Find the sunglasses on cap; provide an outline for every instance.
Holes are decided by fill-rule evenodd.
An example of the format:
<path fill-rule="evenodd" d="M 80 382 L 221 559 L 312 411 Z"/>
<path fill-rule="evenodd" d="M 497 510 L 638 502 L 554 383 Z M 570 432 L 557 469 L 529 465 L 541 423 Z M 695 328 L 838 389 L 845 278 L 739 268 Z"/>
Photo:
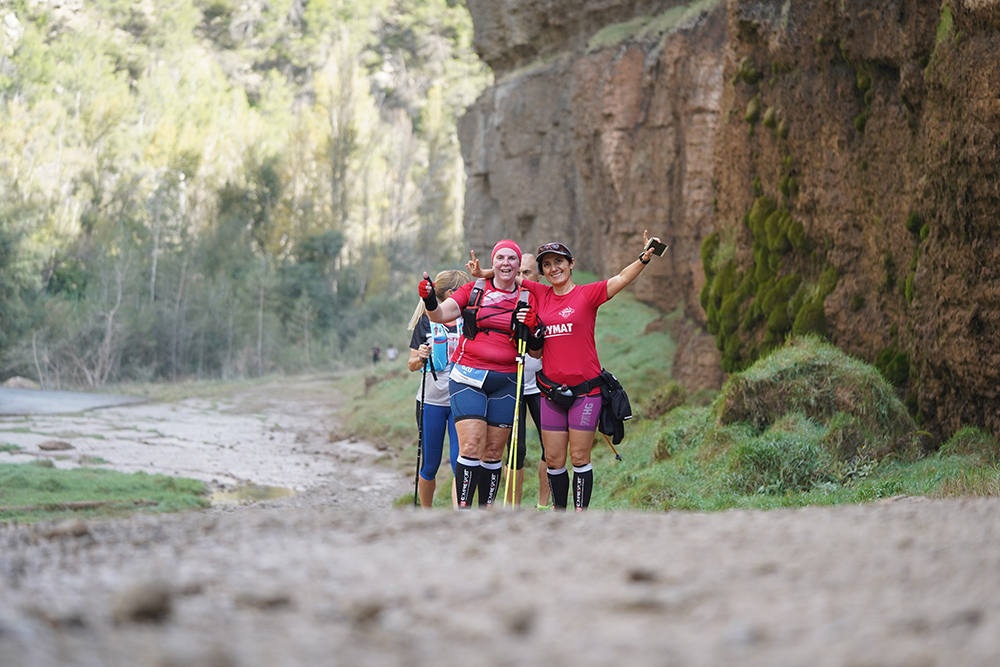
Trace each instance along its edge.
<path fill-rule="evenodd" d="M 568 247 L 561 243 L 557 242 L 551 242 L 539 246 L 536 253 L 536 257 L 549 252 L 565 255 L 572 258 L 572 254 Z"/>

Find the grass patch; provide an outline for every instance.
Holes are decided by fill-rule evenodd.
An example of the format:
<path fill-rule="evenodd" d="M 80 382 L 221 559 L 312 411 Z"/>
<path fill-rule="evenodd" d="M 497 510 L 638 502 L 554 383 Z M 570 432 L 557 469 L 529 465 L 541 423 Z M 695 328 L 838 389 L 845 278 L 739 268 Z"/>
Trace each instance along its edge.
<path fill-rule="evenodd" d="M 692 2 L 673 7 L 658 15 L 638 17 L 625 22 L 609 25 L 594 34 L 588 42 L 588 51 L 594 51 L 615 46 L 626 41 L 658 39 L 690 24 L 704 14 L 711 12 L 720 4 L 720 0 L 696 0 Z"/>
<path fill-rule="evenodd" d="M 875 367 L 848 356 L 816 337 L 798 337 L 741 373 L 733 374 L 723 389 L 707 399 L 703 394 L 688 395 L 674 386 L 670 373 L 674 349 L 666 324 L 678 314 L 666 316 L 638 302 L 626 290 L 600 309 L 596 332 L 600 361 L 617 375 L 629 393 L 636 416 L 626 427 L 626 439 L 617 447 L 624 460 L 618 462 L 598 433 L 594 447 L 595 486 L 591 506 L 596 509 L 717 511 L 732 508 L 769 508 L 868 502 L 900 495 L 947 496 L 1000 494 L 1000 446 L 993 435 L 973 428 L 961 429 L 936 453 L 928 454 L 915 444 L 921 435 L 886 380 Z M 342 416 L 345 431 L 387 444 L 413 475 L 417 438 L 413 406 L 419 377 L 405 372 L 401 358 L 398 368 L 381 367 L 343 373 L 336 387 L 351 399 Z M 531 509 L 537 500 L 538 436 L 529 419 L 523 508 Z M 451 473 L 445 460 L 439 472 L 435 508 L 450 508 Z M 412 505 L 412 490 L 395 501 L 398 506 Z M 594 276 L 575 271 L 577 283 L 593 281 Z M 365 395 L 365 377 L 371 378 Z"/>
<path fill-rule="evenodd" d="M 33 522 L 70 516 L 79 517 L 103 517 L 124 515 L 138 508 L 148 511 L 175 511 L 205 507 L 208 503 L 205 486 L 197 480 L 141 473 L 127 474 L 100 468 L 55 469 L 47 459 L 48 465 L 20 464 L 0 464 L 0 522 Z"/>
<path fill-rule="evenodd" d="M 899 495 L 949 496 L 968 495 L 997 495 L 1000 491 L 1000 448 L 995 437 L 976 428 L 960 429 L 938 452 L 926 457 L 915 444 L 918 433 L 903 407 L 875 368 L 847 356 L 816 338 L 797 339 L 743 372 L 733 375 L 709 407 L 681 406 L 634 429 L 621 447 L 625 460 L 621 463 L 595 464 L 597 481 L 592 504 L 594 508 L 709 511 L 733 508 L 768 508 L 867 502 Z"/>
<path fill-rule="evenodd" d="M 0 443 L 0 452 L 7 452 L 9 453 L 22 451 L 22 447 L 16 444 L 10 443 Z"/>

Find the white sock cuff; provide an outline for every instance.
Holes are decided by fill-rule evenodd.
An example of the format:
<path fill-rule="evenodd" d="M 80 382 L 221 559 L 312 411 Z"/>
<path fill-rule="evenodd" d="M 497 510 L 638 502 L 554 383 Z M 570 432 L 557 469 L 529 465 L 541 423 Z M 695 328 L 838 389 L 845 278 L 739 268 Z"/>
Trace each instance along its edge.
<path fill-rule="evenodd" d="M 574 473 L 583 473 L 592 470 L 592 463 L 588 463 L 583 466 L 573 466 Z"/>
<path fill-rule="evenodd" d="M 457 462 L 467 467 L 477 467 L 481 465 L 480 460 L 473 458 L 469 458 L 462 456 L 457 457 Z"/>
<path fill-rule="evenodd" d="M 547 468 L 547 473 L 552 476 L 557 476 L 567 472 L 566 465 L 558 469 Z"/>
<path fill-rule="evenodd" d="M 499 470 L 502 466 L 501 461 L 484 461 L 480 463 L 481 467 L 486 469 L 493 470 Z"/>

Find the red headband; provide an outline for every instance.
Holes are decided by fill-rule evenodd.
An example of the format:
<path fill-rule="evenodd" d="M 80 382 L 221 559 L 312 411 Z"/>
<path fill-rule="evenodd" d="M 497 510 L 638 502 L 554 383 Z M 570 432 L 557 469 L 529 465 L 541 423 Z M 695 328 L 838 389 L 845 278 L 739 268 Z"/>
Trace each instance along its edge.
<path fill-rule="evenodd" d="M 502 240 L 497 242 L 492 251 L 491 256 L 491 265 L 497 252 L 501 249 L 506 248 L 512 250 L 516 253 L 519 263 L 521 259 L 521 251 L 517 243 L 511 240 Z"/>

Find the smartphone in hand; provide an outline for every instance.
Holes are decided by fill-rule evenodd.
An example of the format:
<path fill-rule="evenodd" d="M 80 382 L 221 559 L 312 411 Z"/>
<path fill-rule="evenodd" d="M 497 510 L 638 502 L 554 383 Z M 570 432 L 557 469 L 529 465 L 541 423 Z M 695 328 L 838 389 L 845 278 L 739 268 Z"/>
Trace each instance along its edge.
<path fill-rule="evenodd" d="M 651 239 L 647 246 L 646 250 L 652 249 L 653 254 L 658 256 L 662 256 L 665 251 L 668 247 L 667 245 L 662 243 L 655 239 Z"/>

